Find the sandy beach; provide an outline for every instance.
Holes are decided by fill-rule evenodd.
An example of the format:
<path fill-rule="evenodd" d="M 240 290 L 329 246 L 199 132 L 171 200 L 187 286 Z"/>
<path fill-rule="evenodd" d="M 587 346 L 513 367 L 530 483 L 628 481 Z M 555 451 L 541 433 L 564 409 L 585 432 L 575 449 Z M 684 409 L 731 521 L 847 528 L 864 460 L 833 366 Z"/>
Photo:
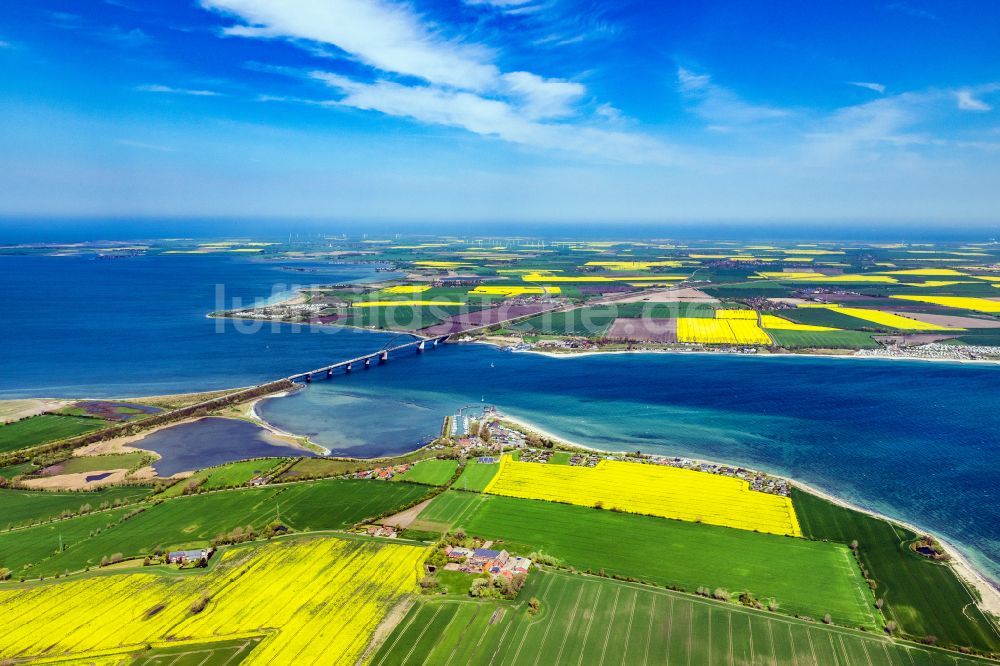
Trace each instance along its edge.
<path fill-rule="evenodd" d="M 986 611 L 995 615 L 1000 615 L 1000 590 L 989 579 L 976 569 L 958 548 L 925 529 L 908 522 L 887 516 L 876 511 L 864 508 L 803 482 L 779 475 L 765 472 L 772 476 L 785 479 L 792 485 L 825 499 L 837 505 L 898 524 L 918 534 L 933 536 L 946 550 L 951 557 L 950 563 L 963 581 L 977 591 L 980 598 L 980 607 Z M 541 436 L 565 445 L 598 453 L 620 454 L 626 451 L 608 451 L 580 444 L 542 429 L 529 422 L 499 411 L 497 417 L 516 424 Z M 679 457 L 701 463 L 728 465 L 735 464 L 707 460 L 679 454 Z M 737 465 L 743 468 L 747 465 Z"/>

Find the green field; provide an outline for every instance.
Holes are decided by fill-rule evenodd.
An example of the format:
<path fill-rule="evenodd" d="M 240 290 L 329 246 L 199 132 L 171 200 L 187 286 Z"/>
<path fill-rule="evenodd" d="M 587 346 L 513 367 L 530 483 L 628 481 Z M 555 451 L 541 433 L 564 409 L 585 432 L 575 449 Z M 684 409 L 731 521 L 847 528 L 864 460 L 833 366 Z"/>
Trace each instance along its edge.
<path fill-rule="evenodd" d="M 199 484 L 199 489 L 206 490 L 242 486 L 255 477 L 266 473 L 287 462 L 288 458 L 269 458 L 246 461 L 241 461 L 201 470 L 191 476 L 176 483 L 160 493 L 159 497 L 172 497 L 184 494 L 185 490 L 193 484 Z"/>
<path fill-rule="evenodd" d="M 422 449 L 410 453 L 389 458 L 369 459 L 345 459 L 314 457 L 304 457 L 295 462 L 280 478 L 284 480 L 307 478 L 318 478 L 341 475 L 359 471 L 414 462 L 435 457 L 437 452 L 429 449 Z"/>
<path fill-rule="evenodd" d="M 405 481 L 415 483 L 438 486 L 446 484 L 454 475 L 458 467 L 458 460 L 446 460 L 432 459 L 416 463 L 411 469 L 401 475 L 394 476 L 392 481 Z"/>
<path fill-rule="evenodd" d="M 872 338 L 872 334 L 858 331 L 799 331 L 767 329 L 767 333 L 771 336 L 776 345 L 790 349 L 801 348 L 824 349 L 862 349 L 879 347 L 878 343 Z"/>
<path fill-rule="evenodd" d="M 453 530 L 463 524 L 482 504 L 489 501 L 489 497 L 476 492 L 464 492 L 448 491 L 439 495 L 421 511 L 417 518 L 420 529 L 436 529 L 442 533 Z"/>
<path fill-rule="evenodd" d="M 862 561 L 878 584 L 876 594 L 885 600 L 884 611 L 888 619 L 896 621 L 902 631 L 918 639 L 928 635 L 936 636 L 940 643 L 970 647 L 985 651 L 1000 651 L 1000 630 L 975 607 L 973 595 L 949 567 L 913 553 L 907 545 L 918 536 L 910 531 L 882 520 L 837 506 L 813 495 L 796 490 L 793 497 L 802 530 L 807 537 L 847 543 L 857 539 Z"/>
<path fill-rule="evenodd" d="M 470 460 L 466 465 L 462 473 L 453 485 L 453 488 L 480 492 L 483 491 L 496 474 L 499 469 L 499 463 L 487 464 L 478 463 L 474 460 Z"/>
<path fill-rule="evenodd" d="M 84 505 L 90 505 L 92 511 L 98 511 L 102 505 L 112 506 L 116 501 L 120 503 L 130 503 L 138 501 L 149 495 L 151 489 L 144 487 L 131 486 L 110 488 L 89 492 L 61 492 L 18 490 L 10 489 L 0 490 L 0 504 L 2 508 L 0 530 L 56 518 L 65 510 L 76 513 Z"/>
<path fill-rule="evenodd" d="M 839 625 L 880 627 L 872 597 L 847 546 L 726 528 L 540 501 L 481 495 L 478 502 L 456 498 L 457 491 L 447 491 L 431 502 L 419 518 L 463 528 L 467 534 L 490 539 L 503 539 L 507 549 L 524 555 L 538 550 L 576 569 L 617 575 L 694 592 L 699 586 L 722 587 L 735 595 L 747 590 L 761 599 L 775 599 L 783 612 L 821 618 L 828 612 Z"/>
<path fill-rule="evenodd" d="M 417 501 L 428 492 L 428 487 L 415 484 L 333 479 L 305 484 L 283 484 L 256 489 L 224 491 L 169 499 L 128 520 L 110 526 L 124 511 L 82 517 L 0 534 L 0 555 L 7 560 L 0 564 L 19 574 L 24 564 L 34 563 L 33 576 L 80 570 L 98 565 L 102 557 L 120 553 L 126 558 L 143 556 L 158 547 L 173 548 L 191 544 L 202 544 L 236 527 L 254 526 L 258 531 L 279 517 L 281 523 L 300 531 L 341 529 L 363 520 L 394 511 Z M 65 532 L 74 535 L 72 544 L 59 554 L 52 554 L 58 544 L 58 535 Z M 103 531 L 92 536 L 88 533 L 99 525 Z M 18 553 L 8 560 L 7 553 Z"/>
<path fill-rule="evenodd" d="M 264 637 L 254 637 L 172 646 L 157 646 L 144 652 L 134 654 L 129 666 L 233 666 L 245 660 Z M 87 659 L 72 663 L 90 663 Z"/>
<path fill-rule="evenodd" d="M 16 476 L 29 473 L 34 471 L 38 468 L 32 462 L 27 462 L 4 467 L 0 467 L 0 477 L 11 479 Z"/>
<path fill-rule="evenodd" d="M 419 600 L 375 653 L 371 666 L 438 664 L 462 664 L 507 666 L 561 664 L 583 665 L 722 664 L 858 666 L 969 666 L 991 662 L 893 642 L 881 635 L 838 628 L 649 587 L 596 578 L 534 571 L 516 603 L 471 601 L 445 597 Z M 533 596 L 539 599 L 542 611 L 534 616 L 527 613 L 527 600 Z"/>
<path fill-rule="evenodd" d="M 842 329 L 851 329 L 882 332 L 897 332 L 899 330 L 844 314 L 831 309 L 818 308 L 801 308 L 781 310 L 775 313 L 784 318 L 799 323 L 808 325 L 832 327 Z"/>
<path fill-rule="evenodd" d="M 91 539 L 97 530 L 112 529 L 130 509 L 121 508 L 17 530 L 0 533 L 0 566 L 11 570 L 13 579 L 23 576 L 28 578 L 64 572 L 67 568 L 53 562 L 60 561 L 76 547 Z M 60 551 L 60 543 L 64 550 Z"/>
<path fill-rule="evenodd" d="M 49 442 L 74 436 L 106 426 L 107 422 L 99 419 L 49 414 L 43 414 L 0 426 L 0 453 L 36 446 Z"/>
<path fill-rule="evenodd" d="M 74 456 L 59 464 L 59 474 L 67 474 L 93 472 L 99 470 L 130 469 L 149 459 L 149 455 L 142 452 L 131 452 L 129 453 L 111 454 L 96 456 Z"/>
<path fill-rule="evenodd" d="M 572 455 L 570 452 L 564 451 L 554 451 L 548 461 L 548 464 L 554 464 L 569 465 Z"/>
<path fill-rule="evenodd" d="M 599 307 L 589 308 L 585 307 L 562 312 L 546 313 L 515 324 L 509 327 L 520 331 L 551 335 L 566 335 L 590 337 L 602 337 L 617 317 L 614 307 Z"/>

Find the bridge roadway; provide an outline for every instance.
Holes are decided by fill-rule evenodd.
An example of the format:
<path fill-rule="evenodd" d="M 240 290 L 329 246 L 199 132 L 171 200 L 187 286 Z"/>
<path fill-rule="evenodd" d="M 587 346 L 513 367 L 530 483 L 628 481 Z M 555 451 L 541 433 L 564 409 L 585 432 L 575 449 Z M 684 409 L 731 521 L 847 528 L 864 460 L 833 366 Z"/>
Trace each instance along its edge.
<path fill-rule="evenodd" d="M 447 339 L 449 335 L 443 335 L 430 338 L 422 338 L 389 348 L 379 350 L 375 352 L 315 369 L 310 371 L 293 375 L 286 378 L 290 381 L 304 381 L 308 383 L 315 379 L 322 378 L 331 379 L 335 370 L 342 368 L 347 372 L 351 372 L 355 364 L 362 364 L 366 368 L 370 367 L 372 361 L 376 360 L 381 363 L 387 361 L 390 353 L 413 347 L 419 352 L 423 351 L 428 345 L 433 348 Z"/>

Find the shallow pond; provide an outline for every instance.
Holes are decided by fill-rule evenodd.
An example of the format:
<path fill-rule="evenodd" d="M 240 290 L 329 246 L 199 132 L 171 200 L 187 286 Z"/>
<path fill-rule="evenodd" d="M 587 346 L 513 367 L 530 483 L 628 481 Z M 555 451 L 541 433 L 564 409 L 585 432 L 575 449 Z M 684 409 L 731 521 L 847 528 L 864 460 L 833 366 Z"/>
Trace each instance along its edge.
<path fill-rule="evenodd" d="M 302 450 L 289 446 L 258 425 L 245 421 L 215 417 L 210 417 L 160 430 L 136 442 L 135 446 L 154 451 L 162 457 L 152 464 L 159 476 L 170 476 L 182 471 L 195 470 L 247 458 L 310 455 Z"/>

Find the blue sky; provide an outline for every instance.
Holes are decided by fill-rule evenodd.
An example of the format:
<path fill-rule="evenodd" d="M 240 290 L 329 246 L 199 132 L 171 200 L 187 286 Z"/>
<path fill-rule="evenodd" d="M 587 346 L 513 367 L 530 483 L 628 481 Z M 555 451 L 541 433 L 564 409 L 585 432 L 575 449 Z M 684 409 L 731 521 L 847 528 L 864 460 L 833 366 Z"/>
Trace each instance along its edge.
<path fill-rule="evenodd" d="M 606 221 L 781 220 L 820 225 L 833 220 L 995 224 L 1000 205 L 1000 2 L 874 2 L 653 2 L 574 0 L 205 0 L 151 3 L 143 0 L 11 0 L 0 5 L 0 214 L 8 216 L 243 216 L 370 220 Z"/>

